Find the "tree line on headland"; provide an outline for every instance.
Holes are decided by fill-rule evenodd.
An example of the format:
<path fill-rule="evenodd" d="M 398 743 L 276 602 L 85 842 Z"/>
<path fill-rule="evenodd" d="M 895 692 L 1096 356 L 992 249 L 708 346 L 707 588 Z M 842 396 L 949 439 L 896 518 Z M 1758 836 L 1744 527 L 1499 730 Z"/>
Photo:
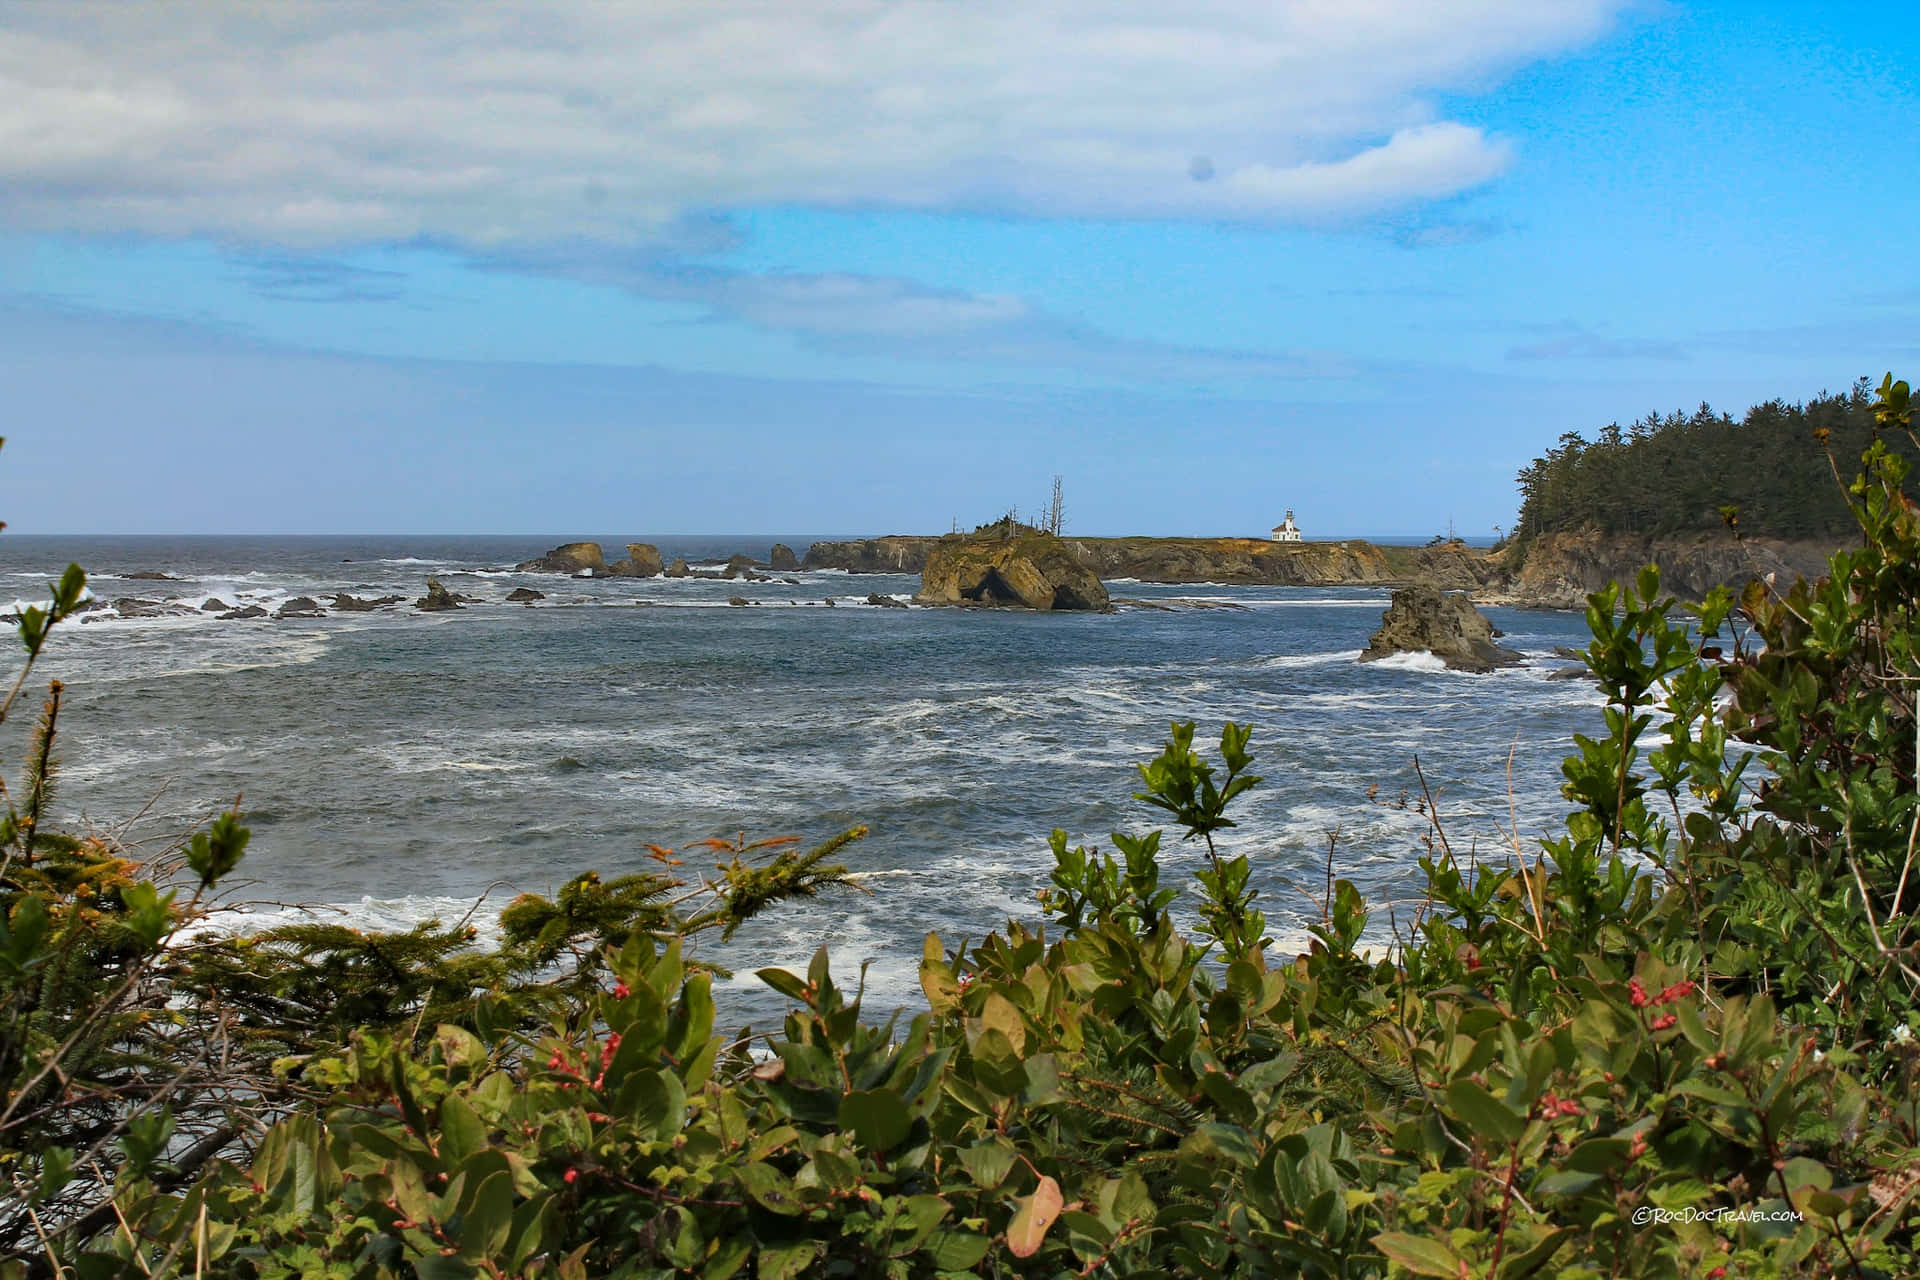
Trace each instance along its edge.
<path fill-rule="evenodd" d="M 1830 459 L 1855 460 L 1874 437 L 1873 393 L 1863 378 L 1844 393 L 1822 393 L 1801 404 L 1774 399 L 1753 406 L 1738 420 L 1703 404 L 1691 413 L 1650 414 L 1626 427 L 1611 422 L 1590 441 L 1572 431 L 1518 473 L 1521 507 L 1511 538 L 1522 547 L 1544 533 L 1593 529 L 1609 533 L 1665 535 L 1720 528 L 1732 507 L 1739 529 L 1776 538 L 1837 540 L 1858 531 Z M 1898 440 L 1890 446 L 1912 458 L 1912 446 Z"/>

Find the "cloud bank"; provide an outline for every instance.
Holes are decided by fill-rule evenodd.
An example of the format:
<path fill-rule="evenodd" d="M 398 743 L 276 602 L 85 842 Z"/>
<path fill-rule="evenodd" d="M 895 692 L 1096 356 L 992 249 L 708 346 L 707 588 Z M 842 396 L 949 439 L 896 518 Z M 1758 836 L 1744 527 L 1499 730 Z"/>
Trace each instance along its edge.
<path fill-rule="evenodd" d="M 981 211 L 1022 216 L 1296 222 L 1354 217 L 1457 194 L 1496 177 L 1511 160 L 1507 143 L 1443 112 L 1439 95 L 1478 90 L 1512 67 L 1578 46 L 1606 31 L 1624 0 L 1294 0 L 1277 3 L 971 0 L 641 0 L 637 3 L 144 3 L 0 1 L 0 224 L 17 229 L 217 237 L 244 243 L 326 245 L 426 238 L 471 246 L 643 242 L 703 211 L 774 205 Z"/>

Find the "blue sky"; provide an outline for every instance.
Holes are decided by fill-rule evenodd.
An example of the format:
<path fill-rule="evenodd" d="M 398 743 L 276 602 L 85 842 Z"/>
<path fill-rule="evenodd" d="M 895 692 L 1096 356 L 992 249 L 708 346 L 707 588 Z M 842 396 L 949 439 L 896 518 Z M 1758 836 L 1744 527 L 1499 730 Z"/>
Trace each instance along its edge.
<path fill-rule="evenodd" d="M 0 3 L 0 397 L 7 408 L 0 512 L 21 532 L 915 532 L 1038 507 L 1058 472 L 1075 533 L 1259 533 L 1292 506 L 1310 535 L 1486 533 L 1512 519 L 1515 470 L 1563 433 L 1706 401 L 1728 409 L 1920 369 L 1920 32 L 1895 5 L 1648 4 L 1610 0 L 1146 5 L 865 0 L 857 3 L 263 7 Z"/>

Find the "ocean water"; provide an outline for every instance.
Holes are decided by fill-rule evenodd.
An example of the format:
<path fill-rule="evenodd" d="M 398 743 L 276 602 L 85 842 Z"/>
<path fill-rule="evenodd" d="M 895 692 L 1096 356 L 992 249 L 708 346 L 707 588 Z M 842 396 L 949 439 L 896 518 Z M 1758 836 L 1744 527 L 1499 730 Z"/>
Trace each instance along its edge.
<path fill-rule="evenodd" d="M 1250 855 L 1275 937 L 1297 943 L 1321 893 L 1329 832 L 1338 829 L 1334 866 L 1377 903 L 1376 936 L 1413 908 L 1425 819 L 1418 810 L 1417 756 L 1458 852 L 1502 850 L 1514 825 L 1526 845 L 1564 813 L 1557 768 L 1573 734 L 1599 725 L 1601 698 L 1587 681 L 1550 681 L 1554 647 L 1586 642 L 1576 614 L 1489 610 L 1528 665 L 1483 677 L 1449 673 L 1423 654 L 1362 666 L 1355 660 L 1388 601 L 1385 590 L 1110 583 L 1114 595 L 1239 606 L 1087 616 L 870 607 L 869 592 L 908 599 L 917 577 L 805 571 L 791 581 L 581 580 L 511 571 L 560 539 L 39 539 L 0 536 L 0 600 L 43 598 L 45 581 L 72 559 L 88 567 L 98 597 L 276 606 L 294 596 L 421 594 L 429 572 L 480 603 L 454 613 L 338 613 L 320 620 L 100 619 L 59 629 L 35 675 L 67 682 L 57 816 L 161 843 L 240 797 L 255 835 L 234 897 L 251 905 L 235 926 L 321 911 L 358 924 L 394 926 L 500 907 L 522 889 L 548 892 L 584 868 L 610 875 L 653 866 L 645 848 L 723 835 L 826 837 L 859 823 L 872 833 L 844 853 L 868 890 L 778 908 L 708 955 L 724 964 L 801 966 L 824 943 L 848 978 L 866 963 L 870 1008 L 914 1003 L 923 933 L 976 938 L 1014 918 L 1036 923 L 1051 828 L 1105 848 L 1112 830 L 1147 830 L 1158 812 L 1129 796 L 1172 720 L 1195 719 L 1208 742 L 1227 718 L 1251 722 L 1260 786 L 1243 800 L 1223 847 Z M 655 539 L 666 557 L 765 556 L 771 539 Z M 744 972 L 722 994 L 737 1017 L 764 1021 L 780 1002 Z M 33 707 L 26 701 L 0 734 L 0 766 L 15 774 Z M 1164 879 L 1179 882 L 1204 853 L 1168 836 Z M 532 606 L 503 602 L 520 585 L 547 593 Z M 166 571 L 175 581 L 128 580 L 134 571 Z"/>

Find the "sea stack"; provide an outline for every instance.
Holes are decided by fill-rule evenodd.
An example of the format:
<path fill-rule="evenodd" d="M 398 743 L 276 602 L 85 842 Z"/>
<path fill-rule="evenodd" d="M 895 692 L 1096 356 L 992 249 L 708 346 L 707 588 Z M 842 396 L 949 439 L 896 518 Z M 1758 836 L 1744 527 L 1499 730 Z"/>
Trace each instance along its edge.
<path fill-rule="evenodd" d="M 1452 670 L 1480 673 L 1521 664 L 1522 654 L 1494 643 L 1495 629 L 1462 593 L 1444 592 L 1430 585 L 1417 584 L 1393 591 L 1388 610 L 1359 660 L 1367 663 L 1396 653 L 1426 651 L 1441 659 Z"/>
<path fill-rule="evenodd" d="M 1096 574 L 1080 562 L 1063 539 L 1042 532 L 1011 528 L 1005 536 L 990 534 L 944 538 L 929 554 L 916 601 L 921 604 L 1022 608 L 1051 611 L 1099 611 L 1109 607 L 1108 593 Z"/>

